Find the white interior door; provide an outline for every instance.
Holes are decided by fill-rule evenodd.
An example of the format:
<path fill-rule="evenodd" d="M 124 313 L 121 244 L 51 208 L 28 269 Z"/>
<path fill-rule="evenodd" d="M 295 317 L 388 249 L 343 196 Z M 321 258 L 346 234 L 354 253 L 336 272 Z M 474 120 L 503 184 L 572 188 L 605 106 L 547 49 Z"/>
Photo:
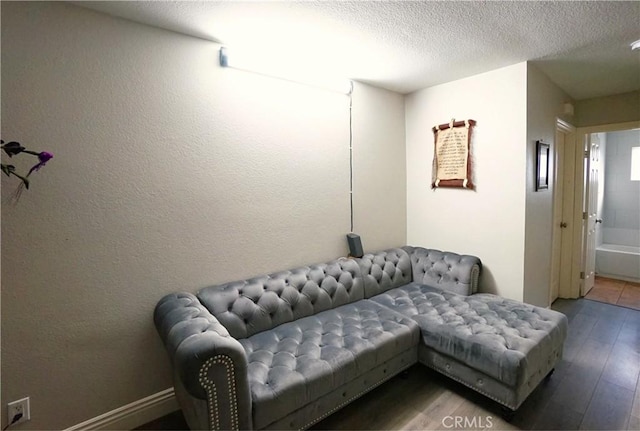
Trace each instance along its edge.
<path fill-rule="evenodd" d="M 582 295 L 586 295 L 594 285 L 595 277 L 596 224 L 597 216 L 599 174 L 599 162 L 600 144 L 598 134 L 586 134 L 585 169 L 585 212 L 586 217 L 584 230 L 585 234 L 584 243 L 584 280 L 582 288 Z"/>
<path fill-rule="evenodd" d="M 581 159 L 577 157 L 577 148 L 582 149 L 582 145 L 577 145 L 575 128 L 562 120 L 557 119 L 554 152 L 553 215 L 551 270 L 551 279 L 549 289 L 550 304 L 558 297 L 565 298 L 577 298 L 580 293 L 580 283 L 578 277 L 582 263 L 582 246 L 580 216 L 576 217 L 576 201 L 576 197 L 582 198 L 582 194 L 576 194 L 576 175 L 583 176 L 577 172 Z M 579 239 L 579 247 L 575 253 L 574 242 Z M 578 206 L 580 212 L 582 208 Z"/>

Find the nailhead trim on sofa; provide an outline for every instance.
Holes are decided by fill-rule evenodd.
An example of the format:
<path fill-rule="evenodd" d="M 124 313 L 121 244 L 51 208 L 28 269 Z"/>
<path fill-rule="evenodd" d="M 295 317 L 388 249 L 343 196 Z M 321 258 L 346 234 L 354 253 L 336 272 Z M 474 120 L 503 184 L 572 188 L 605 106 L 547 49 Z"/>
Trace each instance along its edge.
<path fill-rule="evenodd" d="M 214 382 L 208 379 L 209 369 L 214 365 L 220 365 L 224 366 L 226 371 L 228 391 L 231 402 L 231 430 L 238 430 L 239 426 L 237 398 L 235 383 L 235 375 L 231 358 L 225 355 L 216 355 L 205 362 L 201 368 L 199 378 L 200 383 L 207 393 L 207 402 L 209 407 L 210 423 L 215 424 L 215 430 L 220 430 L 218 400 L 216 386 Z"/>

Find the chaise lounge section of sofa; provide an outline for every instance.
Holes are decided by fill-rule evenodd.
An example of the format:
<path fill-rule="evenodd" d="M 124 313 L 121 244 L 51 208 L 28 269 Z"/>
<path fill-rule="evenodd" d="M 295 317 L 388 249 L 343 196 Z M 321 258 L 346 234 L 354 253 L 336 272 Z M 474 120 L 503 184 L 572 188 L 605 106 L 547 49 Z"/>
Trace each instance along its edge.
<path fill-rule="evenodd" d="M 173 367 L 176 396 L 191 429 L 305 429 L 417 362 L 422 363 L 459 381 L 514 410 L 518 407 L 560 358 L 567 325 L 566 317 L 560 313 L 486 294 L 476 294 L 481 264 L 479 258 L 417 247 L 404 247 L 368 254 L 359 259 L 342 258 L 334 261 L 205 288 L 195 294 L 179 293 L 166 296 L 157 305 L 154 317 L 156 326 L 167 348 Z"/>

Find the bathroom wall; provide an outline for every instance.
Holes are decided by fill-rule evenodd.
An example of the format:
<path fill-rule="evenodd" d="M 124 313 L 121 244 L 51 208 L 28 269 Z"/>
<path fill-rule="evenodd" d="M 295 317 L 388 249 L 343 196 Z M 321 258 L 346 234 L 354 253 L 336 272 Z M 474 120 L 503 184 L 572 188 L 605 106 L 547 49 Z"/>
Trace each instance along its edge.
<path fill-rule="evenodd" d="M 631 148 L 640 146 L 640 130 L 627 130 L 629 131 L 608 132 L 605 162 L 604 193 L 603 211 L 602 215 L 603 223 L 603 243 L 635 246 L 640 246 L 640 181 L 630 181 L 631 165 Z"/>

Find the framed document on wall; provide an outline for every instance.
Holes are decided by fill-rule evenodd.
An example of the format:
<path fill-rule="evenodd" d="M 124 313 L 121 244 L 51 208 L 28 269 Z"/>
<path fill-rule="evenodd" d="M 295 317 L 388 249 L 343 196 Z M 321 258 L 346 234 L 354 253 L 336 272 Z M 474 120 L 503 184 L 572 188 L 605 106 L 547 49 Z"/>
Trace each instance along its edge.
<path fill-rule="evenodd" d="M 471 140 L 472 130 L 476 123 L 474 120 L 456 121 L 452 119 L 450 123 L 433 126 L 434 140 L 434 152 L 431 188 L 446 187 L 454 187 L 475 190 L 473 178 L 473 166 L 471 154 Z"/>

